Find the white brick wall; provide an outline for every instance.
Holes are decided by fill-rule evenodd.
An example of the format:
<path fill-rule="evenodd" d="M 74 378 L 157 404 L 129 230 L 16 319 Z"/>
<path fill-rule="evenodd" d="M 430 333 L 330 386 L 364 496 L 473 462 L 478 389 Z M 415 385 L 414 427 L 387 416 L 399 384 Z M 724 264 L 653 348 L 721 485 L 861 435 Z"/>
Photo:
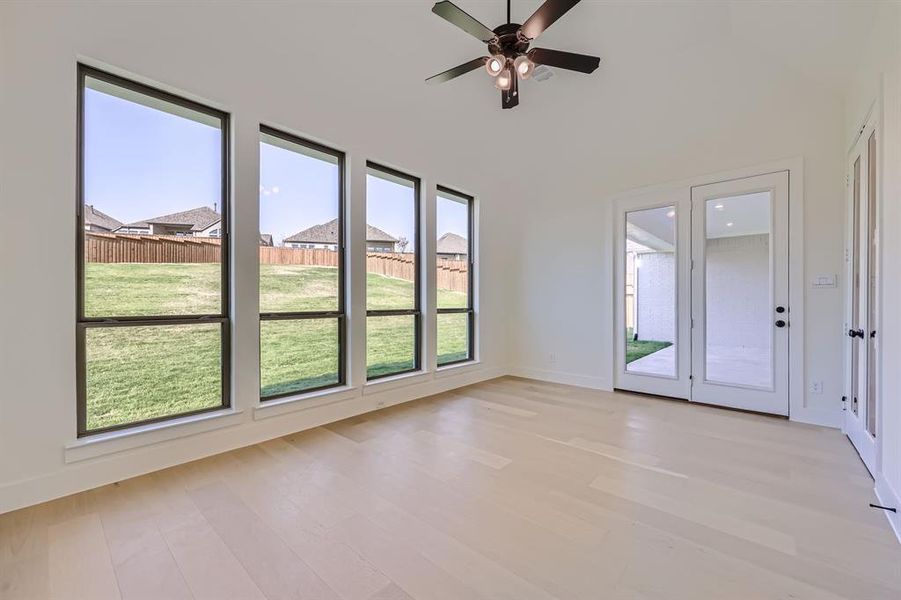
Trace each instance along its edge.
<path fill-rule="evenodd" d="M 771 311 L 769 299 L 769 235 L 763 234 L 707 240 L 707 302 L 708 344 L 714 346 L 769 348 Z M 637 255 L 640 260 L 636 273 L 637 316 L 636 331 L 640 340 L 675 341 L 675 262 L 673 253 L 645 253 Z"/>
<path fill-rule="evenodd" d="M 769 262 L 769 236 L 765 234 L 734 237 L 707 240 L 707 343 L 711 346 L 769 348 L 771 329 L 769 325 L 771 320 Z"/>
<path fill-rule="evenodd" d="M 636 287 L 637 321 L 635 330 L 640 340 L 647 340 L 675 342 L 675 257 L 674 253 L 638 253 L 638 266 L 636 270 Z"/>

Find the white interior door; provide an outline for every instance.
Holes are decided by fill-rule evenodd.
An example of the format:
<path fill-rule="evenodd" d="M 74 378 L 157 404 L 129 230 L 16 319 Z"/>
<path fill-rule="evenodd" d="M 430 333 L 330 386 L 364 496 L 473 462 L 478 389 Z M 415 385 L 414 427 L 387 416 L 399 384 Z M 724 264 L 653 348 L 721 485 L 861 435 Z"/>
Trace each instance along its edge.
<path fill-rule="evenodd" d="M 789 407 L 788 330 L 790 323 L 788 276 L 789 255 L 788 236 L 788 171 L 774 173 L 692 187 L 692 359 L 692 401 L 787 416 Z"/>
<path fill-rule="evenodd" d="M 685 399 L 690 397 L 690 287 L 689 282 L 691 205 L 686 189 L 685 192 L 650 194 L 620 202 L 617 212 L 616 264 L 615 271 L 617 296 L 616 301 L 615 388 Z"/>
<path fill-rule="evenodd" d="M 877 142 L 875 125 L 870 123 L 864 129 L 849 157 L 848 168 L 848 267 L 847 338 L 846 353 L 848 364 L 847 388 L 843 428 L 871 472 L 875 472 L 878 400 L 877 379 L 878 354 L 877 319 L 878 254 L 877 249 L 877 190 Z"/>

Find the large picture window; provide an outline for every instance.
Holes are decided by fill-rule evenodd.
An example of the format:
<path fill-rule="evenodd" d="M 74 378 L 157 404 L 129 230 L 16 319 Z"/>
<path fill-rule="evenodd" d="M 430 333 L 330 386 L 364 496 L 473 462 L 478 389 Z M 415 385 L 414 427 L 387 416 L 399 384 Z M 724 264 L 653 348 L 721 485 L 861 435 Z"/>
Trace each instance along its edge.
<path fill-rule="evenodd" d="M 78 71 L 79 119 L 77 232 L 78 258 L 77 310 L 78 436 L 82 436 L 227 407 L 229 403 L 228 206 L 228 116 L 220 111 L 80 64 Z"/>
<path fill-rule="evenodd" d="M 421 357 L 421 342 L 419 210 L 420 184 L 418 179 L 393 170 L 369 163 L 367 173 L 367 214 L 366 233 L 367 273 L 366 299 L 367 305 L 367 378 L 374 379 L 419 370 Z"/>
<path fill-rule="evenodd" d="M 264 127 L 261 131 L 260 164 L 260 398 L 267 400 L 340 385 L 345 382 L 344 354 L 345 324 L 344 299 L 344 153 Z"/>
<path fill-rule="evenodd" d="M 474 354 L 473 255 L 473 198 L 439 186 L 437 196 L 436 226 L 437 242 L 436 246 L 437 322 L 437 365 L 442 366 L 473 360 Z"/>

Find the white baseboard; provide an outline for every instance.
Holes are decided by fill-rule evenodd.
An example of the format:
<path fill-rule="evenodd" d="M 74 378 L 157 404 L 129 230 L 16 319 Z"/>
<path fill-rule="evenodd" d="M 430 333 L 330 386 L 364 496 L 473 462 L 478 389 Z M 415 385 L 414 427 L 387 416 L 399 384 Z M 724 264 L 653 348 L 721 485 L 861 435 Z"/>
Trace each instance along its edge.
<path fill-rule="evenodd" d="M 877 473 L 875 491 L 877 498 L 882 506 L 893 507 L 899 512 L 883 511 L 887 518 L 900 544 L 901 542 L 901 496 L 884 477 L 881 473 Z"/>
<path fill-rule="evenodd" d="M 52 472 L 14 481 L 0 485 L 0 514 L 41 503 L 188 462 L 295 433 L 383 408 L 506 375 L 508 368 L 472 365 L 459 368 L 459 372 L 442 372 L 437 376 L 433 373 L 422 383 L 365 394 L 359 388 L 355 395 L 338 402 L 255 421 L 250 411 L 243 411 L 246 418 L 243 422 L 219 429 L 192 434 L 136 448 L 132 448 L 67 464 Z"/>
<path fill-rule="evenodd" d="M 511 367 L 508 372 L 510 375 L 551 382 L 607 391 L 612 391 L 613 387 L 608 379 L 601 377 L 555 371 L 525 367 Z"/>
<path fill-rule="evenodd" d="M 799 406 L 801 407 L 790 406 L 790 413 L 789 418 L 791 421 L 808 424 L 840 429 L 842 421 L 842 413 L 840 409 L 832 409 L 808 407 Z"/>

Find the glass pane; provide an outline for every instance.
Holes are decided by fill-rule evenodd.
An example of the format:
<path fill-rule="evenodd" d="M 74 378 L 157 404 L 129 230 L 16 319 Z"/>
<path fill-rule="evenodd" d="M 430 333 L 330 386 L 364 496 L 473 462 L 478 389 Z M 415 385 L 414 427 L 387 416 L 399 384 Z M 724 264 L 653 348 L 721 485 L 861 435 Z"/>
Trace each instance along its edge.
<path fill-rule="evenodd" d="M 340 199 L 340 169 L 337 157 L 267 134 L 261 134 L 260 159 L 260 312 L 338 311 L 339 263 L 338 259 Z"/>
<path fill-rule="evenodd" d="M 852 226 L 851 260 L 852 264 L 851 271 L 852 290 L 851 297 L 851 318 L 852 328 L 857 329 L 860 323 L 860 280 L 861 260 L 859 243 L 860 237 L 861 163 L 861 159 L 858 155 L 855 161 L 853 169 Z M 855 336 L 851 341 L 851 371 L 850 376 L 851 382 L 852 412 L 857 417 L 859 413 L 859 372 L 862 347 Z"/>
<path fill-rule="evenodd" d="M 437 315 L 437 359 L 438 365 L 462 361 L 469 359 L 469 329 L 470 315 L 466 313 L 446 313 Z"/>
<path fill-rule="evenodd" d="M 625 363 L 627 371 L 646 375 L 676 376 L 676 213 L 674 205 L 630 212 L 626 214 L 625 283 Z"/>
<path fill-rule="evenodd" d="M 412 309 L 416 307 L 415 280 L 417 273 L 415 249 L 418 242 L 416 227 L 416 195 L 413 182 L 388 175 L 370 168 L 367 175 L 367 222 L 366 233 L 367 263 L 367 306 L 368 310 L 389 309 Z"/>
<path fill-rule="evenodd" d="M 220 119 L 88 77 L 84 92 L 84 204 L 85 315 L 89 317 L 221 314 L 221 261 L 222 125 Z"/>
<path fill-rule="evenodd" d="M 416 366 L 415 354 L 416 348 L 415 315 L 402 315 L 400 316 L 371 316 L 367 318 L 367 378 L 373 378 L 406 371 L 413 370 Z"/>
<path fill-rule="evenodd" d="M 222 401 L 221 356 L 221 326 L 216 324 L 206 324 L 87 328 L 86 333 L 86 424 L 88 430 L 112 427 L 221 406 Z"/>
<path fill-rule="evenodd" d="M 770 249 L 770 220 L 771 192 L 759 192 L 738 196 L 708 200 L 706 204 L 706 263 L 705 267 L 706 295 L 706 379 L 713 382 L 773 389 L 772 340 L 772 283 Z"/>
<path fill-rule="evenodd" d="M 877 178 L 876 134 L 874 130 L 868 140 L 867 160 L 868 168 L 867 199 L 867 222 L 868 226 L 867 239 L 868 256 L 867 261 L 868 276 L 867 299 L 867 329 L 871 331 L 875 328 L 877 314 L 877 276 L 876 265 L 878 248 L 876 239 L 877 205 L 876 200 Z M 867 336 L 867 380 L 866 403 L 867 432 L 876 437 L 876 412 L 877 358 L 875 340 L 872 336 Z"/>
<path fill-rule="evenodd" d="M 437 271 L 437 308 L 469 308 L 468 282 L 469 276 L 469 225 L 470 221 L 469 202 L 465 199 L 441 192 L 437 197 Z"/>
<path fill-rule="evenodd" d="M 265 320 L 260 323 L 261 335 L 260 359 L 261 363 L 261 397 L 268 397 L 339 384 L 339 332 L 338 319 L 325 319 L 275 320 Z"/>

